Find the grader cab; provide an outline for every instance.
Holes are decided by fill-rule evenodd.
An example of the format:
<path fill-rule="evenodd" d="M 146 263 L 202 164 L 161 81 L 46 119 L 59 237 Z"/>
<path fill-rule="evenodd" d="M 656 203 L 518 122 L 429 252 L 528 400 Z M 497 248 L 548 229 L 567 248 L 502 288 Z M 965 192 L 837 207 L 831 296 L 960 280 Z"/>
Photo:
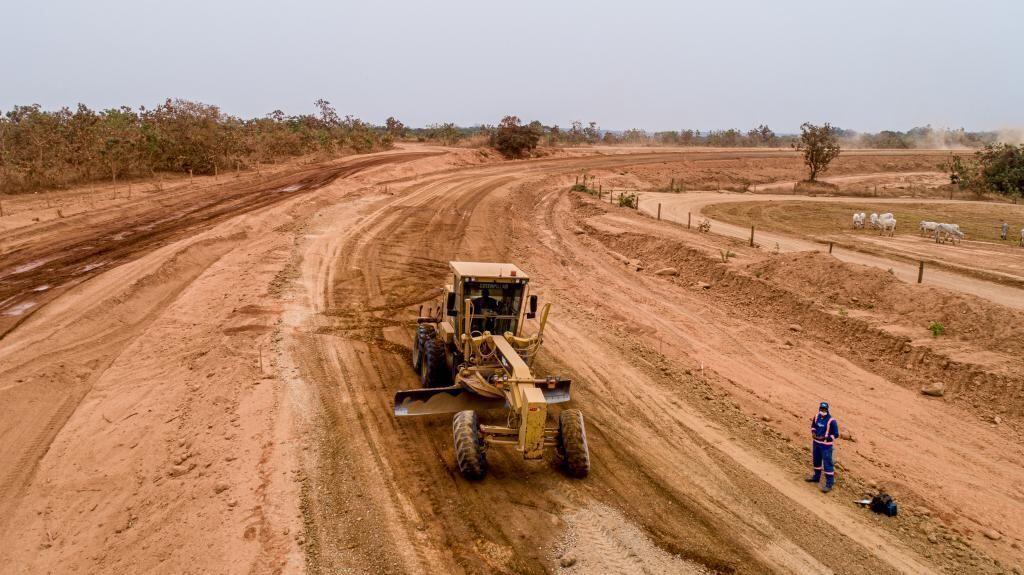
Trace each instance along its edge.
<path fill-rule="evenodd" d="M 547 427 L 548 405 L 569 401 L 571 381 L 558 377 L 537 377 L 531 369 L 542 341 L 551 304 L 544 304 L 536 331 L 528 336 L 524 329 L 526 320 L 537 318 L 537 296 L 529 294 L 529 277 L 515 265 L 504 263 L 450 262 L 453 279 L 436 307 L 431 307 L 425 316 L 420 309 L 412 354 L 412 366 L 420 376 L 422 388 L 396 392 L 394 408 L 396 417 L 454 413 L 453 430 L 457 463 L 461 473 L 469 479 L 479 479 L 487 472 L 486 450 L 491 445 L 512 445 L 528 460 L 541 460 L 546 449 L 555 448 L 567 472 L 576 478 L 588 475 L 590 464 L 582 413 L 576 409 L 561 410 L 556 427 Z M 506 409 L 506 425 L 481 425 L 477 411 Z"/>

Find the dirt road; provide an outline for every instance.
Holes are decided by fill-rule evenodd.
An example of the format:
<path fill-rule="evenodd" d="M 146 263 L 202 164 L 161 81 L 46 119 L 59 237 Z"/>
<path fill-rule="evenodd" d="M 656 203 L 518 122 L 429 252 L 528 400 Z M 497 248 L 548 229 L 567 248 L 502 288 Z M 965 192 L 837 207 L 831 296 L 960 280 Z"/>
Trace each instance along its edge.
<path fill-rule="evenodd" d="M 736 194 L 713 192 L 688 192 L 684 194 L 658 193 L 643 193 L 640 202 L 640 210 L 651 215 L 656 215 L 658 203 L 662 205 L 662 218 L 686 225 L 688 216 L 695 227 L 705 216 L 701 212 L 702 208 L 717 203 L 744 201 L 799 201 L 832 202 L 861 205 L 866 201 L 862 198 L 836 197 L 816 197 L 763 194 Z M 1024 291 L 1018 288 L 941 269 L 928 268 L 925 275 L 925 283 L 953 289 L 981 297 L 1000 304 L 1024 310 Z M 900 279 L 909 283 L 916 283 L 918 275 L 918 265 L 907 257 L 895 258 L 841 248 L 833 248 L 832 255 L 843 261 L 892 271 Z M 755 242 L 767 249 L 772 249 L 777 245 L 780 252 L 813 251 L 827 251 L 828 245 L 793 235 L 755 230 Z M 929 260 L 942 261 L 955 256 L 947 246 L 935 245 L 923 238 L 918 241 L 911 240 L 914 250 L 907 252 Z M 708 218 L 712 223 L 712 233 L 749 240 L 750 228 Z M 879 205 L 893 205 L 903 203 L 920 203 L 919 199 L 874 199 L 870 202 Z M 872 243 L 878 245 L 880 241 L 872 239 Z M 932 203 L 944 203 L 939 199 Z"/>
<path fill-rule="evenodd" d="M 9 329 L 0 361 L 5 407 L 4 445 L 29 444 L 32 449 L 0 451 L 0 460 L 22 471 L 4 480 L 1 562 L 10 572 L 79 571 L 394 573 L 702 573 L 864 573 L 993 572 L 1019 561 L 1020 526 L 1021 444 L 1012 412 L 998 430 L 957 404 L 922 397 L 915 389 L 927 374 L 903 367 L 898 354 L 866 359 L 880 339 L 838 341 L 812 326 L 817 311 L 713 262 L 719 245 L 729 245 L 744 259 L 761 257 L 729 240 L 708 237 L 567 191 L 575 172 L 677 161 L 692 154 L 658 153 L 491 163 L 467 151 L 435 157 L 381 155 L 365 170 L 193 231 L 125 260 L 58 294 L 34 315 Z M 418 384 L 407 360 L 416 308 L 435 301 L 452 259 L 514 261 L 528 271 L 543 300 L 555 305 L 540 367 L 574 378 L 574 405 L 586 413 L 594 468 L 589 479 L 569 480 L 550 462 L 528 465 L 512 451 L 491 450 L 489 477 L 473 484 L 457 476 L 447 417 L 398 420 L 392 416 L 392 393 Z M 831 399 L 841 423 L 856 438 L 839 446 L 840 488 L 826 497 L 799 479 L 807 470 L 807 419 L 821 398 Z M 905 514 L 884 522 L 849 503 L 870 482 L 887 485 L 905 503 Z M 40 412 L 48 393 L 65 396 L 60 413 Z M 675 266 L 678 276 L 653 275 L 659 266 Z M 574 558 L 575 566 L 559 568 L 559 556 Z"/>

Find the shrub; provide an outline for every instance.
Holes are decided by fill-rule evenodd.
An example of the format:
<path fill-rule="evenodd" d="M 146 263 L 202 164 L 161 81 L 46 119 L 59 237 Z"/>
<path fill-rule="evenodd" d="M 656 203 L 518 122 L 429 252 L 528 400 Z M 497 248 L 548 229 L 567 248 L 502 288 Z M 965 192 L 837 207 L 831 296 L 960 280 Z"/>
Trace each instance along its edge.
<path fill-rule="evenodd" d="M 934 338 L 944 334 L 945 330 L 945 326 L 938 322 L 931 322 L 928 328 L 932 333 Z"/>
<path fill-rule="evenodd" d="M 169 99 L 155 108 L 140 107 L 137 111 L 127 107 L 97 111 L 80 104 L 75 110 L 46 111 L 39 106 L 16 106 L 0 118 L 0 192 L 21 192 L 103 179 L 153 175 L 157 171 L 191 171 L 197 174 L 212 174 L 216 170 L 317 152 L 335 153 L 344 150 L 363 152 L 390 147 L 394 136 L 350 116 L 342 119 L 327 100 L 317 100 L 318 115 L 287 116 L 278 109 L 265 117 L 246 120 L 222 113 L 218 107 L 186 100 Z"/>
<path fill-rule="evenodd" d="M 621 192 L 618 201 L 618 206 L 636 209 L 638 205 L 638 196 L 634 193 L 625 194 Z"/>
<path fill-rule="evenodd" d="M 521 125 L 519 118 L 515 116 L 506 116 L 500 121 L 498 128 L 491 134 L 491 145 L 506 158 L 518 158 L 522 157 L 536 148 L 539 142 L 541 133 L 534 125 Z"/>

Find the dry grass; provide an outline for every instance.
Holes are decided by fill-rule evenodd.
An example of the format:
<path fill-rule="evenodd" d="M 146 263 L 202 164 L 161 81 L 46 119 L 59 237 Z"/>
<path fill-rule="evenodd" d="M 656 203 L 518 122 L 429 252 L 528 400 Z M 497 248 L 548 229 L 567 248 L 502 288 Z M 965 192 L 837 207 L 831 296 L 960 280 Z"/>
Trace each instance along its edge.
<path fill-rule="evenodd" d="M 998 227 L 1005 217 L 1011 228 L 1008 242 L 1019 240 L 1020 229 L 1024 222 L 1024 205 L 993 203 L 873 203 L 868 198 L 862 203 L 838 203 L 807 201 L 762 201 L 722 203 L 705 207 L 702 212 L 710 217 L 742 226 L 754 225 L 764 230 L 813 236 L 823 236 L 839 233 L 852 233 L 852 214 L 856 212 L 877 213 L 892 212 L 898 221 L 897 234 L 919 234 L 919 221 L 926 220 L 959 224 L 968 239 L 1000 243 Z M 855 233 L 872 233 L 871 229 Z"/>

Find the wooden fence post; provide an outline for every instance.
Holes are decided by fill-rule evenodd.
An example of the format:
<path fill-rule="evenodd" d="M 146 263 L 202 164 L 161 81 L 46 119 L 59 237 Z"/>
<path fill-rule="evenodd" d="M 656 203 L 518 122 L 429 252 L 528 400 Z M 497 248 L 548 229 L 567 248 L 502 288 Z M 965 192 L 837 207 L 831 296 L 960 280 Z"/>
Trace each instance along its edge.
<path fill-rule="evenodd" d="M 661 218 L 661 203 L 658 203 L 657 212 L 657 219 L 660 220 Z"/>
<path fill-rule="evenodd" d="M 575 185 L 578 185 L 579 183 L 579 175 L 577 175 L 575 179 Z"/>
<path fill-rule="evenodd" d="M 691 227 L 691 220 L 692 212 L 688 212 L 688 216 L 687 227 L 689 230 Z"/>
<path fill-rule="evenodd" d="M 923 279 L 924 265 L 925 265 L 923 260 L 922 259 L 919 263 L 919 271 L 918 276 L 917 283 L 922 283 Z"/>
<path fill-rule="evenodd" d="M 189 170 L 190 184 L 194 183 L 193 182 L 193 171 L 191 167 Z"/>
<path fill-rule="evenodd" d="M 751 226 L 750 243 L 750 247 L 754 247 L 754 236 L 755 226 L 753 225 Z"/>
<path fill-rule="evenodd" d="M 833 242 L 830 241 L 829 244 L 829 249 L 828 253 L 831 254 L 833 250 Z"/>

